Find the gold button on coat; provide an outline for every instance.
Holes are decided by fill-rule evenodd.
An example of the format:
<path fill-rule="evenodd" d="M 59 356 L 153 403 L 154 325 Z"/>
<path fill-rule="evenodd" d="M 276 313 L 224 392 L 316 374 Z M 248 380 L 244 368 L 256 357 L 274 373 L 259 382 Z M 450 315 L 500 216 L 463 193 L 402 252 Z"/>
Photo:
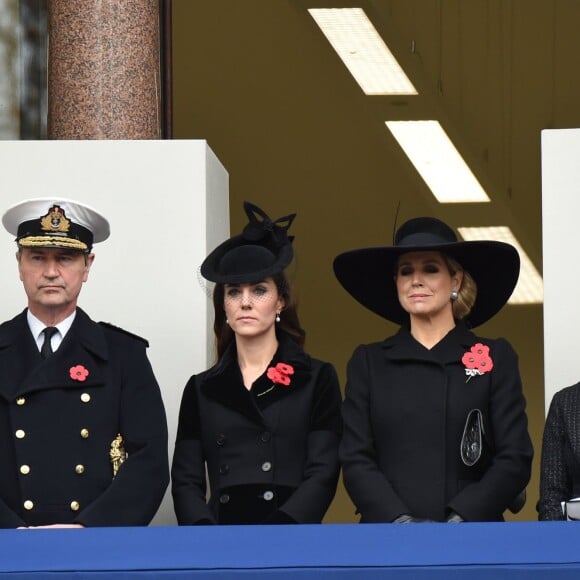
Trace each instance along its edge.
<path fill-rule="evenodd" d="M 78 474 L 83 474 L 85 470 L 85 469 L 84 465 L 80 464 L 75 466 L 75 471 Z"/>
<path fill-rule="evenodd" d="M 70 503 L 70 507 L 72 511 L 77 511 L 80 509 L 80 505 L 78 501 L 73 501 Z"/>
<path fill-rule="evenodd" d="M 20 406 L 25 404 L 26 400 L 25 397 L 20 397 L 16 399 L 16 404 Z"/>
<path fill-rule="evenodd" d="M 26 475 L 30 473 L 30 468 L 28 465 L 24 464 L 20 466 L 20 472 L 21 474 Z"/>
<path fill-rule="evenodd" d="M 85 439 L 89 437 L 89 433 L 88 429 L 84 428 L 80 430 L 80 436 Z"/>
<path fill-rule="evenodd" d="M 23 505 L 26 510 L 32 510 L 34 506 L 34 503 L 30 500 L 26 500 Z"/>
<path fill-rule="evenodd" d="M 21 439 L 23 439 L 25 436 L 26 435 L 24 430 L 20 429 L 17 429 L 15 433 L 16 438 Z"/>
<path fill-rule="evenodd" d="M 82 393 L 80 398 L 83 403 L 88 403 L 91 399 L 91 397 L 89 393 Z"/>

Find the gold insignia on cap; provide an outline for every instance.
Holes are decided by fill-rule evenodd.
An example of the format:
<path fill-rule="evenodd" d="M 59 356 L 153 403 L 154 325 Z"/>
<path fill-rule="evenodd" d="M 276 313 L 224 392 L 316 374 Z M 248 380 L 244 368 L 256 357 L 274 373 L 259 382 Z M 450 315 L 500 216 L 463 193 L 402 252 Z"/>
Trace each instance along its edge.
<path fill-rule="evenodd" d="M 43 231 L 67 233 L 70 228 L 70 222 L 66 217 L 62 208 L 56 204 L 51 207 L 46 215 L 41 218 L 41 228 Z"/>

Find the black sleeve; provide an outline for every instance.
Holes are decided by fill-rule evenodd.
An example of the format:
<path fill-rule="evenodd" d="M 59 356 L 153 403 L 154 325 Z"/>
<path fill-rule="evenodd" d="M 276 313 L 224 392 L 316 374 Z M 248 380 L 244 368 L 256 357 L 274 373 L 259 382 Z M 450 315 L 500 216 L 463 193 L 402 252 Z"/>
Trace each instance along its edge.
<path fill-rule="evenodd" d="M 172 492 L 175 511 L 179 525 L 206 524 L 216 523 L 206 502 L 206 476 L 205 461 L 200 434 L 199 404 L 196 388 L 196 377 L 192 377 L 187 384 L 183 393 L 179 414 L 178 428 L 172 467 Z"/>
<path fill-rule="evenodd" d="M 338 448 L 342 426 L 340 413 L 341 397 L 338 379 L 335 369 L 329 363 L 323 363 L 317 377 L 310 422 L 310 429 L 307 442 L 307 453 L 303 481 L 291 496 L 280 508 L 281 514 L 274 518 L 281 520 L 277 523 L 287 523 L 292 520 L 301 523 L 316 523 L 321 521 L 335 495 L 339 472 Z M 284 521 L 288 515 L 291 520 Z"/>
<path fill-rule="evenodd" d="M 569 444 L 565 427 L 564 410 L 560 402 L 564 393 L 560 392 L 555 394 L 552 400 L 544 428 L 541 460 L 539 514 L 539 520 L 564 520 L 561 502 L 570 499 L 573 493 L 571 480 L 566 468 L 565 449 Z"/>

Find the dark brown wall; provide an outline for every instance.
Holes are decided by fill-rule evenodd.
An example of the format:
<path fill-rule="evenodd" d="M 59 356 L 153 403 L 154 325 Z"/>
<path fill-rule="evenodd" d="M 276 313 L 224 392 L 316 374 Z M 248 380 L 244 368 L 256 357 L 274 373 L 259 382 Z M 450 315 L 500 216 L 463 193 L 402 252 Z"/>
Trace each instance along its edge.
<path fill-rule="evenodd" d="M 336 283 L 331 268 L 333 257 L 344 249 L 391 243 L 397 205 L 401 203 L 399 222 L 418 214 L 436 215 L 454 225 L 510 225 L 541 272 L 540 129 L 552 126 L 580 126 L 577 82 L 573 87 L 563 73 L 579 49 L 572 33 L 562 39 L 558 33 L 578 21 L 580 5 L 569 1 L 517 0 L 507 3 L 488 1 L 385 0 L 346 2 L 267 0 L 174 0 L 174 138 L 206 138 L 230 174 L 231 227 L 235 233 L 246 223 L 240 204 L 245 198 L 265 207 L 273 218 L 295 211 L 299 214 L 292 228 L 298 257 L 291 273 L 299 294 L 301 318 L 308 333 L 307 349 L 315 356 L 334 362 L 343 380 L 347 360 L 357 344 L 381 339 L 395 328 L 356 304 Z M 417 98 L 368 97 L 363 94 L 329 46 L 307 12 L 309 6 L 355 5 L 364 8 L 421 91 Z M 407 118 L 439 118 L 490 194 L 491 204 L 437 204 L 386 130 L 384 120 Z M 542 307 L 536 306 L 510 306 L 479 330 L 482 335 L 507 337 L 518 350 L 536 456 L 528 503 L 518 519 L 536 520 L 539 451 L 544 418 Z M 341 488 L 328 516 L 328 521 L 355 521 L 352 506 Z"/>

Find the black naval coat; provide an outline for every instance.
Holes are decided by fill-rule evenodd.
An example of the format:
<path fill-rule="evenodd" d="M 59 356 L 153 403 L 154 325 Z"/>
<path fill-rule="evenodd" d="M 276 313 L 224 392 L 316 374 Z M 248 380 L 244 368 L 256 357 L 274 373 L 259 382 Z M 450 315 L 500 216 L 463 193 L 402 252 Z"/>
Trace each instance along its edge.
<path fill-rule="evenodd" d="M 527 429 L 527 421 L 516 353 L 506 340 L 481 338 L 469 331 L 460 321 L 456 327 L 429 351 L 415 340 L 406 327 L 381 343 L 359 346 L 355 351 L 348 366 L 345 402 L 343 406 L 344 432 L 340 451 L 346 488 L 361 515 L 361 522 L 390 522 L 404 514 L 443 522 L 454 511 L 467 521 L 502 521 L 504 512 L 529 482 L 533 450 Z M 480 454 L 471 466 L 461 458 L 461 444 L 471 411 L 479 411 L 481 420 L 481 443 L 474 437 Z M 482 375 L 469 377 L 461 358 L 477 343 L 487 344 L 493 364 L 492 370 Z"/>
<path fill-rule="evenodd" d="M 28 325 L 25 311 L 0 327 L 0 528 L 59 523 L 78 523 L 88 526 L 147 525 L 159 506 L 168 483 L 167 430 L 166 419 L 160 391 L 146 354 L 146 342 L 117 328 L 92 321 L 81 309 L 77 309 L 76 318 L 57 351 L 47 360 L 42 359 Z M 119 433 L 123 437 L 127 457 L 114 478 L 110 454 L 112 443 Z M 79 373 L 70 372 L 74 366 Z"/>
<path fill-rule="evenodd" d="M 218 364 L 207 371 L 191 378 L 185 388 L 180 409 L 179 424 L 172 469 L 172 487 L 175 509 L 179 524 L 317 523 L 321 521 L 335 493 L 339 471 L 338 448 L 341 429 L 340 405 L 341 398 L 337 375 L 331 364 L 310 358 L 288 335 L 280 333 L 278 350 L 271 364 L 282 362 L 291 365 L 295 372 L 289 386 L 277 385 L 272 388 L 272 381 L 264 374 L 255 381 L 250 392 L 245 388 L 233 344 Z M 212 495 L 206 504 L 206 465 Z"/>

